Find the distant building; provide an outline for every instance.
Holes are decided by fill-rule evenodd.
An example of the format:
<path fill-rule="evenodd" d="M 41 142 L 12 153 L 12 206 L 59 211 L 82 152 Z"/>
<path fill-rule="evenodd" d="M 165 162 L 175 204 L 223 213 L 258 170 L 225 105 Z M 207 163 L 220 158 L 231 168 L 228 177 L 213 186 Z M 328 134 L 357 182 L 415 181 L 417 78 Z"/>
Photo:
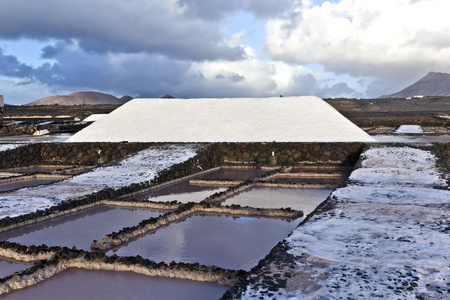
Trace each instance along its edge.
<path fill-rule="evenodd" d="M 425 97 L 422 95 L 416 95 L 412 97 L 416 99 L 421 99 Z"/>

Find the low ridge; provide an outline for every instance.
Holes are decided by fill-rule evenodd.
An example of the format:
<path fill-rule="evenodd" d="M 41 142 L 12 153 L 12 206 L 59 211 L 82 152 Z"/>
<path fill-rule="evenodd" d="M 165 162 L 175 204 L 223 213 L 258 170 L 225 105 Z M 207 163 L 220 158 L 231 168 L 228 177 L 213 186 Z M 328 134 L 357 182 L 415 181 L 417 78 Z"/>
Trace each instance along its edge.
<path fill-rule="evenodd" d="M 61 105 L 65 106 L 76 105 L 120 105 L 126 102 L 114 96 L 108 94 L 97 92 L 88 91 L 84 92 L 75 92 L 69 95 L 60 95 L 52 96 L 40 99 L 30 103 L 26 104 L 26 106 L 53 105 Z"/>

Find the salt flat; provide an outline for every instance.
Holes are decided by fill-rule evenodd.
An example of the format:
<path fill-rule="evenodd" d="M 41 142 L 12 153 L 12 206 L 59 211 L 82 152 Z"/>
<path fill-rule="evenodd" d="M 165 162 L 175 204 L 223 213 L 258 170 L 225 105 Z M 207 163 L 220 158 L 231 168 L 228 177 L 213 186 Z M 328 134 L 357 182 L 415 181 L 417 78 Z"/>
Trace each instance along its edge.
<path fill-rule="evenodd" d="M 295 230 L 286 241 L 290 253 L 295 259 L 295 270 L 280 268 L 272 272 L 281 274 L 290 273 L 286 286 L 276 293 L 276 299 L 372 299 L 378 297 L 392 299 L 410 299 L 418 297 L 422 299 L 443 299 L 448 293 L 448 281 L 450 277 L 449 257 L 450 240 L 447 221 L 450 216 L 450 192 L 447 188 L 443 176 L 438 174 L 435 165 L 436 157 L 428 151 L 406 147 L 391 147 L 373 146 L 363 154 L 362 166 L 351 175 L 350 185 L 336 190 L 333 195 L 334 208 L 319 214 Z M 243 299 L 252 299 L 267 295 L 268 289 L 249 285 Z"/>

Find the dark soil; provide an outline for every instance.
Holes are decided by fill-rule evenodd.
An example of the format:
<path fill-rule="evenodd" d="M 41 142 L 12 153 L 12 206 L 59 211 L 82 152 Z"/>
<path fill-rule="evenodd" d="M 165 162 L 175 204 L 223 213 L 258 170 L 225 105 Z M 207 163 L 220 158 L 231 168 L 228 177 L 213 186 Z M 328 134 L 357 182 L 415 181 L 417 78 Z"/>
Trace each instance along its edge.
<path fill-rule="evenodd" d="M 354 123 L 360 127 L 377 126 L 389 126 L 393 127 L 406 124 L 415 124 L 425 126 L 450 126 L 450 120 L 440 116 L 450 116 L 450 97 L 428 97 L 423 99 L 398 99 L 393 98 L 387 99 L 364 99 L 360 100 L 356 99 L 325 99 L 325 101 Z"/>
<path fill-rule="evenodd" d="M 120 106 L 118 105 L 86 105 L 64 106 L 55 105 L 43 106 L 17 106 L 7 105 L 4 109 L 4 121 L 12 120 L 35 119 L 49 119 L 56 118 L 59 116 L 68 116 L 65 118 L 57 118 L 60 119 L 73 119 L 77 117 L 82 120 L 92 114 L 107 114 Z M 32 118 L 37 117 L 39 118 Z"/>
<path fill-rule="evenodd" d="M 384 99 L 345 99 L 341 98 L 333 99 L 323 99 L 329 104 L 354 123 L 360 127 L 383 126 L 394 127 L 405 124 L 415 124 L 425 126 L 450 126 L 450 119 L 441 116 L 450 116 L 450 97 L 427 97 L 422 99 L 400 99 L 396 98 Z M 77 118 L 81 120 L 92 114 L 106 114 L 112 111 L 118 107 L 117 105 L 88 105 L 66 106 L 53 105 L 49 106 L 13 106 L 7 105 L 4 109 L 4 122 L 7 123 L 11 121 L 26 120 L 30 122 L 36 122 L 52 120 L 73 120 Z"/>

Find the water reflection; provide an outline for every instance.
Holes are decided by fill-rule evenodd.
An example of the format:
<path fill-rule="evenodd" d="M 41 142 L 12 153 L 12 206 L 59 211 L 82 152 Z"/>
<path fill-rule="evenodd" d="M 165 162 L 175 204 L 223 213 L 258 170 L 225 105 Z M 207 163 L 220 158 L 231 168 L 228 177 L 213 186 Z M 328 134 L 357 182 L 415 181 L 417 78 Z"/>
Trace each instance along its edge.
<path fill-rule="evenodd" d="M 174 261 L 192 263 L 196 262 L 206 265 L 214 265 L 225 268 L 249 270 L 257 264 L 260 259 L 264 258 L 279 241 L 287 237 L 290 232 L 298 225 L 299 220 L 289 222 L 285 220 L 261 218 L 255 218 L 243 217 L 239 218 L 227 216 L 197 215 L 189 218 L 182 222 L 172 224 L 155 232 L 142 237 L 117 250 L 107 252 L 108 255 L 116 254 L 122 256 L 131 256 L 140 255 L 157 262 L 163 261 L 168 262 Z"/>
<path fill-rule="evenodd" d="M 293 209 L 303 211 L 305 216 L 312 212 L 313 210 L 331 194 L 332 190 L 326 189 L 308 189 L 286 188 L 275 188 L 257 187 L 246 191 L 226 200 L 222 205 L 228 205 L 237 204 L 243 206 L 248 206 L 260 208 L 285 208 L 290 207 Z"/>
<path fill-rule="evenodd" d="M 73 269 L 69 269 L 59 274 L 38 284 L 6 295 L 6 299 L 36 299 L 38 294 L 40 299 L 63 299 L 67 300 L 82 299 L 103 299 L 107 300 L 116 299 L 163 299 L 167 300 L 190 299 L 206 300 L 213 299 L 219 299 L 229 287 L 217 284 L 169 278 L 153 277 L 127 272 L 99 271 Z"/>
<path fill-rule="evenodd" d="M 26 269 L 30 266 L 27 264 L 16 262 L 15 261 L 0 257 L 0 278 L 3 278 L 7 276 L 11 275 L 16 272 L 19 271 Z"/>
<path fill-rule="evenodd" d="M 89 209 L 85 211 L 54 219 L 14 230 L 8 231 L 0 234 L 0 240 L 7 240 L 27 245 L 37 245 L 46 244 L 49 246 L 62 246 L 71 247 L 75 246 L 79 249 L 90 250 L 90 242 L 95 239 L 99 240 L 105 235 L 123 228 L 136 225 L 141 221 L 153 217 L 157 217 L 164 212 L 142 209 L 120 208 L 103 206 Z"/>

